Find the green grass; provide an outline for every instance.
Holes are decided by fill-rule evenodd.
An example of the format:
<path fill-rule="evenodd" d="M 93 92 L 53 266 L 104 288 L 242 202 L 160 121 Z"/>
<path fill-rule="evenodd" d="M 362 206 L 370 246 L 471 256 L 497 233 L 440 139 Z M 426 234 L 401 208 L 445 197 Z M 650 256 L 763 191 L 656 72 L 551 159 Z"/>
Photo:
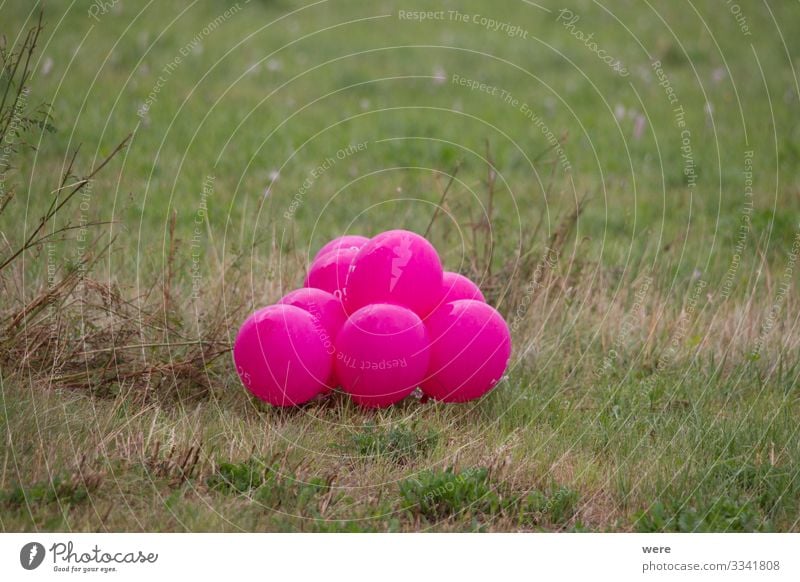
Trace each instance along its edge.
<path fill-rule="evenodd" d="M 366 459 L 386 457 L 397 463 L 408 462 L 424 455 L 437 444 L 438 437 L 436 433 L 420 434 L 414 428 L 403 425 L 385 427 L 376 427 L 373 423 L 369 423 L 361 430 L 352 435 L 352 449 L 354 453 Z"/>
<path fill-rule="evenodd" d="M 12 358 L 0 357 L 0 526 L 2 530 L 139 531 L 797 531 L 800 494 L 798 267 L 790 254 L 800 232 L 800 123 L 796 67 L 800 53 L 800 20 L 796 3 L 770 3 L 771 11 L 742 4 L 752 36 L 744 36 L 723 3 L 571 3 L 577 25 L 632 73 L 620 78 L 556 19 L 560 4 L 542 0 L 549 13 L 525 3 L 458 2 L 458 11 L 521 25 L 529 38 L 511 38 L 471 22 L 399 20 L 404 3 L 326 2 L 310 8 L 288 0 L 243 2 L 210 33 L 201 32 L 233 3 L 205 0 L 185 5 L 120 3 L 94 21 L 87 13 L 92 3 L 48 4 L 28 102 L 50 104 L 54 133 L 31 130 L 6 179 L 19 185 L 17 194 L 2 214 L 2 255 L 38 222 L 73 149 L 82 144 L 77 175 L 95 166 L 131 131 L 131 145 L 93 181 L 89 194 L 60 211 L 53 228 L 85 220 L 111 223 L 90 230 L 111 248 L 91 270 L 105 290 L 86 289 L 103 308 L 85 307 L 78 293 L 37 316 L 36 325 L 56 320 L 63 342 L 45 349 L 33 333 L 19 336 L 42 360 L 28 370 Z M 301 283 L 307 260 L 330 236 L 404 228 L 425 232 L 454 168 L 458 172 L 430 234 L 447 268 L 474 275 L 514 329 L 514 352 L 508 376 L 480 402 L 448 406 L 413 398 L 385 411 L 364 411 L 337 392 L 294 411 L 274 410 L 245 393 L 227 353 L 209 362 L 197 357 L 178 371 L 157 364 L 195 357 L 182 343 L 209 336 L 227 344 L 247 310 L 271 302 Z M 48 263 L 67 273 L 85 250 L 70 230 L 50 248 L 31 251 L 2 277 L 2 327 L 47 288 Z M 529 106 L 562 141 L 568 172 L 539 128 L 504 99 L 451 82 L 454 74 L 498 87 Z M 695 186 L 684 175 L 681 128 L 650 63 L 660 59 L 690 128 Z M 28 1 L 10 0 L 0 6 L 0 27 L 11 43 L 32 24 L 36 11 Z M 77 356 L 64 365 L 56 354 L 83 348 L 77 337 L 96 332 L 89 349 L 152 343 L 140 350 Z M 555 240 L 558 257 L 539 282 L 534 269 Z M 121 378 L 138 357 L 154 364 L 145 377 Z M 329 157 L 336 161 L 298 197 L 303 181 Z M 752 213 L 745 192 L 747 151 L 752 151 Z M 161 76 L 165 77 L 146 115 L 137 115 Z M 367 147 L 336 160 L 336 151 L 360 142 Z M 194 272 L 201 274 L 200 298 L 190 299 Z M 557 235 L 585 196 L 576 223 Z M 180 52 L 200 33 L 202 48 Z"/>

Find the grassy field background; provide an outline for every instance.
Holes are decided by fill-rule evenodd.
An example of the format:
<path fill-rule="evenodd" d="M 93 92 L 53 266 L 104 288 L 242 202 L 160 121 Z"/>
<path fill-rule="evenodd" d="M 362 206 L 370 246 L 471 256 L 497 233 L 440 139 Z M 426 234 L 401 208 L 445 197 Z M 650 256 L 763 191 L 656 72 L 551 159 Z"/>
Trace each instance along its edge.
<path fill-rule="evenodd" d="M 797 2 L 502 2 L 443 2 L 432 7 L 396 2 L 197 1 L 186 3 L 48 2 L 24 109 L 48 108 L 47 128 L 30 127 L 4 174 L 2 224 L 2 260 L 26 238 L 54 198 L 75 148 L 81 147 L 68 184 L 91 172 L 130 133 L 128 145 L 47 224 L 52 236 L 2 269 L 0 524 L 4 531 L 264 531 L 798 531 L 800 524 L 798 253 L 800 249 L 799 8 Z M 245 315 L 300 285 L 309 259 L 327 239 L 349 232 L 371 236 L 391 227 L 428 232 L 447 268 L 473 276 L 513 327 L 514 351 L 508 375 L 485 399 L 465 405 L 443 405 L 412 398 L 391 409 L 365 412 L 337 393 L 296 410 L 277 411 L 251 398 L 239 383 L 228 350 Z M 0 1 L 0 29 L 12 49 L 37 21 L 40 3 Z M 422 23 L 407 14 L 419 10 L 442 11 Z M 602 61 L 600 54 L 618 59 L 625 74 Z"/>

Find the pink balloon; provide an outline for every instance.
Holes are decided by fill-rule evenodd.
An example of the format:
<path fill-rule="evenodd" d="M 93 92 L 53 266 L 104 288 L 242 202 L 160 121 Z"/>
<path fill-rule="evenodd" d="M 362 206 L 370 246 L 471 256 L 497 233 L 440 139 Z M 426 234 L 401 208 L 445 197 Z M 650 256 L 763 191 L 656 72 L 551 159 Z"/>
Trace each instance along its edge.
<path fill-rule="evenodd" d="M 443 305 L 434 311 L 426 322 L 431 342 L 431 358 L 427 377 L 422 384 L 422 390 L 435 399 L 447 402 L 463 402 L 478 398 L 488 392 L 502 377 L 507 367 L 511 352 L 511 339 L 508 327 L 501 315 L 489 305 L 475 300 L 458 300 Z"/>
<path fill-rule="evenodd" d="M 470 299 L 480 301 L 485 303 L 485 298 L 477 285 L 468 278 L 458 273 L 445 271 L 443 275 L 443 281 L 442 285 L 443 291 L 443 297 L 440 303 L 447 303 L 462 299 Z"/>
<path fill-rule="evenodd" d="M 328 334 L 331 346 L 347 317 L 340 299 L 328 292 L 318 288 L 301 288 L 291 291 L 279 300 L 278 304 L 292 305 L 308 312 L 316 318 Z"/>
<path fill-rule="evenodd" d="M 357 235 L 346 235 L 336 238 L 323 245 L 314 257 L 315 260 L 329 252 L 350 247 L 360 248 L 370 240 L 366 237 Z"/>
<path fill-rule="evenodd" d="M 359 404 L 369 407 L 385 407 L 402 400 L 418 386 L 425 376 L 429 362 L 429 340 L 425 326 L 416 314 L 403 307 L 387 304 L 373 304 L 356 311 L 344 325 L 336 340 L 337 352 L 335 362 L 336 372 L 344 390 Z"/>
<path fill-rule="evenodd" d="M 295 306 L 281 304 L 262 308 L 250 316 L 242 325 L 235 340 L 233 355 L 237 371 L 245 387 L 257 397 L 275 406 L 289 406 L 302 404 L 321 392 L 330 376 L 333 358 L 326 349 L 319 332 L 319 325 L 311 314 Z"/>
<path fill-rule="evenodd" d="M 318 288 L 333 294 L 341 298 L 352 260 L 360 250 L 352 247 L 331 251 L 314 260 L 311 265 L 304 284 L 305 287 Z"/>
<path fill-rule="evenodd" d="M 326 350 L 332 357 L 335 352 L 334 341 L 346 319 L 346 315 L 341 301 L 331 293 L 315 288 L 302 288 L 290 292 L 279 300 L 279 304 L 292 305 L 310 313 L 315 319 L 315 326 L 322 340 Z M 328 382 L 327 389 L 333 388 L 339 385 L 332 366 L 331 376 Z"/>
<path fill-rule="evenodd" d="M 372 239 L 360 249 L 353 261 L 344 292 L 344 305 L 349 314 L 371 303 L 389 303 L 409 308 L 422 318 L 439 303 L 442 283 L 442 267 L 436 250 L 426 239 L 412 232 L 401 230 L 383 232 Z"/>

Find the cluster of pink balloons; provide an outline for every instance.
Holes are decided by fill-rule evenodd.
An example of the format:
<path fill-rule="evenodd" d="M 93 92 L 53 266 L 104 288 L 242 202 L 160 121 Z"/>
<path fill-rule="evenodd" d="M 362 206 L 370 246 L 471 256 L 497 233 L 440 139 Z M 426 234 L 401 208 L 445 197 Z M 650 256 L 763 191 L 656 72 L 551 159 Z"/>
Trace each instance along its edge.
<path fill-rule="evenodd" d="M 254 395 L 276 406 L 295 406 L 339 386 L 358 403 L 367 407 L 385 407 L 404 399 L 418 387 L 431 398 L 447 402 L 462 402 L 475 399 L 489 391 L 505 373 L 512 349 L 509 328 L 500 314 L 487 304 L 479 288 L 463 275 L 443 271 L 436 249 L 422 236 L 405 230 L 391 230 L 370 239 L 352 235 L 335 238 L 320 249 L 309 268 L 304 287 L 286 294 L 278 303 L 256 311 L 241 326 L 234 345 L 234 359 L 241 381 Z"/>

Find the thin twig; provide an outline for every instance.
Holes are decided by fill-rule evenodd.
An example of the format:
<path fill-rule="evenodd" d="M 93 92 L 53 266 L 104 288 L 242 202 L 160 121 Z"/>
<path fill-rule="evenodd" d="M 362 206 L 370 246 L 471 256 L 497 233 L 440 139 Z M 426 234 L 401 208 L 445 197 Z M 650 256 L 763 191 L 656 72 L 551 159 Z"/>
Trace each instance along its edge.
<path fill-rule="evenodd" d="M 170 310 L 171 296 L 171 292 L 173 277 L 173 264 L 175 259 L 175 255 L 177 242 L 175 236 L 175 232 L 177 217 L 177 210 L 173 209 L 169 224 L 169 248 L 166 267 L 167 271 L 165 277 L 163 289 L 163 300 L 164 304 L 165 320 L 168 320 Z"/>
<path fill-rule="evenodd" d="M 448 182 L 442 193 L 441 197 L 438 204 L 435 208 L 434 212 L 423 236 L 427 238 L 434 223 L 439 213 L 440 209 L 445 202 L 447 196 L 451 186 L 461 166 L 461 161 L 459 160 L 453 170 L 450 174 Z"/>
<path fill-rule="evenodd" d="M 172 347 L 196 345 L 212 345 L 217 344 L 231 347 L 229 342 L 198 339 L 198 340 L 178 342 L 162 342 L 134 344 L 89 350 L 75 353 L 74 356 L 90 355 L 98 353 L 104 353 L 123 350 L 164 347 Z"/>
<path fill-rule="evenodd" d="M 103 161 L 100 165 L 96 168 L 86 177 L 78 182 L 76 186 L 69 192 L 62 202 L 54 206 L 52 205 L 46 214 L 41 218 L 39 223 L 23 245 L 9 257 L 0 264 L 0 272 L 23 253 L 31 248 L 31 243 L 37 238 L 39 233 L 50 220 L 56 215 L 58 211 L 70 201 L 76 194 L 86 186 L 98 172 L 102 170 L 113 157 L 117 155 L 122 148 L 126 145 L 132 134 L 129 134 L 126 138 L 121 141 L 111 153 Z"/>
<path fill-rule="evenodd" d="M 493 224 L 493 216 L 494 194 L 496 178 L 496 173 L 493 160 L 491 156 L 490 145 L 489 139 L 487 137 L 486 142 L 487 178 L 488 199 L 487 210 L 487 231 L 485 234 L 485 257 L 487 277 L 491 278 L 492 270 L 492 264 L 494 249 L 494 244 L 492 228 Z"/>

